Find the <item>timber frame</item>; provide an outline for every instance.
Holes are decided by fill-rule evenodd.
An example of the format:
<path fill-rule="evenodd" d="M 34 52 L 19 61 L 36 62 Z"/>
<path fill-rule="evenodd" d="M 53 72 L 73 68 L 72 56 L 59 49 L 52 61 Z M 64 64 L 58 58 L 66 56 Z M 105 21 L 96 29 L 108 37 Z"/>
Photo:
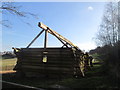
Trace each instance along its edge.
<path fill-rule="evenodd" d="M 21 76 L 23 75 L 30 76 L 34 76 L 36 77 L 42 75 L 48 75 L 52 76 L 56 75 L 59 76 L 72 75 L 79 76 L 81 72 L 80 67 L 81 69 L 80 64 L 81 58 L 80 58 L 83 54 L 83 52 L 75 45 L 70 41 L 47 26 L 40 22 L 39 21 L 38 26 L 43 29 L 42 30 L 30 43 L 26 48 L 13 48 L 15 53 L 17 57 L 17 63 L 13 70 L 16 70 Z M 67 48 L 47 48 L 47 41 L 48 33 L 49 33 L 56 37 L 63 45 L 62 47 L 64 47 L 65 46 Z M 44 47 L 45 48 L 29 48 L 34 42 L 43 32 L 45 32 Z"/>
<path fill-rule="evenodd" d="M 33 44 L 31 43 L 35 43 L 34 42 L 45 30 L 45 34 L 44 45 L 44 50 L 47 46 L 47 34 L 49 33 L 56 37 L 63 45 L 64 47 L 65 45 L 68 49 L 69 46 L 76 49 L 77 50 L 81 50 L 79 48 L 70 41 L 64 37 L 53 30 L 51 29 L 47 26 L 40 22 L 39 21 L 38 26 L 43 29 L 31 42 L 27 47 L 28 48 Z"/>

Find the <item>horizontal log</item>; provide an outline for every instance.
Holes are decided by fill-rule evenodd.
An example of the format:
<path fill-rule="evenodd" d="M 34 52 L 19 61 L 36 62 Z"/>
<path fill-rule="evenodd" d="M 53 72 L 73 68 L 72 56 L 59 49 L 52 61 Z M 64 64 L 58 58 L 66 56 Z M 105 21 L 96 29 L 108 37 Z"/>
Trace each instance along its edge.
<path fill-rule="evenodd" d="M 70 59 L 74 59 L 74 57 L 67 55 L 60 56 L 56 55 L 54 55 L 50 56 L 46 55 L 48 59 L 51 59 L 49 60 L 54 59 L 58 59 L 56 60 L 61 59 L 66 59 L 66 60 Z M 38 55 L 40 56 L 35 56 L 31 55 L 31 56 L 24 55 L 24 56 L 19 59 L 33 59 L 38 60 L 43 58 L 45 56 Z"/>
<path fill-rule="evenodd" d="M 67 55 L 63 54 L 65 55 L 59 55 L 55 54 L 57 55 L 46 55 L 48 58 L 69 58 L 67 59 L 72 58 L 76 58 L 74 56 L 66 54 Z M 45 55 L 23 55 L 23 56 L 19 58 L 41 58 L 45 56 Z"/>
<path fill-rule="evenodd" d="M 63 73 L 72 73 L 73 75 L 74 70 L 47 70 L 43 69 L 45 70 L 37 69 L 31 69 L 31 70 L 27 68 L 24 68 L 23 70 L 24 74 L 26 72 L 33 72 L 33 74 L 37 73 L 46 74 L 53 74 L 60 73 L 58 74 Z"/>
<path fill-rule="evenodd" d="M 46 48 L 46 51 L 72 51 L 72 49 L 70 48 Z M 28 51 L 44 51 L 44 48 L 21 48 L 21 51 L 25 51 L 23 52 Z"/>
<path fill-rule="evenodd" d="M 76 68 L 74 67 L 79 68 L 79 64 L 65 64 L 67 65 L 63 64 L 47 64 L 41 63 L 37 64 L 35 63 L 29 64 L 31 63 L 27 64 L 29 63 L 22 63 L 20 66 L 25 67 L 31 67 L 32 69 L 32 67 L 45 68 L 51 67 L 56 68 Z M 18 67 L 19 67 L 19 66 L 18 66 Z"/>
<path fill-rule="evenodd" d="M 54 64 L 58 63 L 63 64 L 70 64 L 79 63 L 77 62 L 72 60 L 68 61 L 61 61 L 51 60 L 47 60 L 47 62 L 45 63 L 50 64 Z M 21 62 L 24 63 L 32 63 L 30 64 L 35 63 L 37 64 L 37 63 L 40 64 L 38 63 L 43 63 L 43 61 L 41 60 L 25 60 Z"/>
<path fill-rule="evenodd" d="M 73 61 L 74 63 L 75 59 L 70 57 L 69 58 L 65 57 L 64 58 L 62 57 L 47 57 L 47 60 L 51 62 L 52 61 L 64 61 L 68 62 L 71 61 L 72 62 Z M 20 59 L 23 61 L 42 61 L 43 59 L 43 57 L 38 58 L 34 57 L 24 57 Z"/>
<path fill-rule="evenodd" d="M 63 60 L 65 61 L 61 60 L 57 61 L 59 60 L 49 60 L 48 58 L 46 63 L 51 64 L 59 63 L 62 64 L 67 63 L 65 64 L 69 63 L 67 64 L 71 63 L 75 64 L 73 63 L 80 63 L 72 60 L 67 61 L 69 60 Z M 25 63 L 23 62 L 27 63 L 43 63 L 43 60 L 24 60 L 20 62 Z"/>
<path fill-rule="evenodd" d="M 67 56 L 72 57 L 73 57 L 75 56 L 71 53 L 70 55 L 70 53 L 58 54 L 56 53 L 52 54 L 48 53 L 50 54 L 41 54 L 37 53 L 39 54 L 35 54 L 25 53 L 26 54 L 23 53 L 22 55 L 18 55 L 23 57 L 26 56 L 33 57 L 31 56 L 36 57 L 40 57 L 46 55 L 50 57 L 56 57 L 54 56 L 59 57 L 66 57 L 64 56 L 69 57 Z"/>
<path fill-rule="evenodd" d="M 49 55 L 54 54 L 61 54 L 59 55 L 68 54 L 73 54 L 73 52 L 67 51 L 61 51 L 63 52 L 55 51 L 43 52 L 37 52 L 33 51 L 29 51 L 27 52 L 21 52 L 22 55 L 27 54 L 39 55 L 43 55 L 44 53 L 48 55 L 51 54 Z"/>
<path fill-rule="evenodd" d="M 39 69 L 41 68 L 35 69 L 31 68 L 31 69 L 27 67 L 26 68 L 22 68 L 22 71 L 26 72 L 39 72 L 37 73 L 42 72 L 50 72 L 50 73 L 54 72 L 52 73 L 57 72 L 74 72 L 74 69 L 65 69 L 67 68 L 62 69 L 58 68 L 60 69 L 54 69 L 56 68 L 52 69 L 45 68 L 43 69 Z M 33 74 L 34 74 L 35 73 L 33 73 Z"/>
<path fill-rule="evenodd" d="M 42 67 L 38 66 L 30 66 L 26 65 L 28 66 L 22 65 L 22 69 L 27 68 L 31 69 L 35 69 L 48 70 L 67 70 L 65 71 L 69 70 L 67 71 L 72 70 L 71 68 L 67 68 L 66 66 L 66 68 L 62 67 L 46 67 L 40 66 Z"/>
<path fill-rule="evenodd" d="M 47 57 L 47 60 L 51 61 L 49 62 L 54 61 L 67 61 L 65 62 L 73 61 L 73 62 L 77 60 L 73 58 L 65 58 L 67 57 L 63 58 L 55 58 L 57 57 L 51 58 Z M 39 61 L 43 60 L 43 56 L 42 58 L 36 58 L 32 57 L 28 58 L 30 57 L 27 57 L 19 59 L 22 61 Z"/>
<path fill-rule="evenodd" d="M 29 63 L 23 63 L 20 65 L 25 66 L 30 66 L 43 67 L 54 67 L 63 68 L 61 67 L 66 68 L 72 68 L 76 65 L 72 64 L 58 64 L 60 63 L 56 64 L 46 64 L 42 63 L 36 64 L 37 63 L 29 64 L 31 63 L 27 64 Z"/>
<path fill-rule="evenodd" d="M 68 72 L 64 71 L 46 71 L 48 72 L 42 71 L 29 71 L 26 69 L 22 71 L 24 72 L 26 76 L 33 76 L 38 77 L 42 75 L 42 76 L 45 75 L 49 75 L 50 77 L 50 75 L 54 77 L 55 75 L 60 76 L 65 75 L 63 74 L 68 75 L 73 75 L 74 73 L 74 71 L 66 71 Z"/>
<path fill-rule="evenodd" d="M 51 65 L 57 65 L 61 64 L 66 65 L 70 65 L 79 64 L 79 63 L 71 61 L 67 62 L 69 61 L 49 61 L 47 60 L 46 64 Z M 34 65 L 32 64 L 39 65 L 44 64 L 42 60 L 40 61 L 22 61 L 21 64 L 25 64 L 23 63 Z"/>
<path fill-rule="evenodd" d="M 39 51 L 41 50 L 38 51 L 28 50 L 24 51 L 19 52 L 21 53 L 28 53 L 26 52 L 35 53 L 39 53 L 48 52 L 49 53 L 56 52 L 65 53 L 63 52 L 73 53 L 73 51 L 69 50 L 53 50 L 49 51 L 51 50 L 47 51 L 48 50 L 44 51 L 45 50 L 41 51 L 43 50 Z"/>

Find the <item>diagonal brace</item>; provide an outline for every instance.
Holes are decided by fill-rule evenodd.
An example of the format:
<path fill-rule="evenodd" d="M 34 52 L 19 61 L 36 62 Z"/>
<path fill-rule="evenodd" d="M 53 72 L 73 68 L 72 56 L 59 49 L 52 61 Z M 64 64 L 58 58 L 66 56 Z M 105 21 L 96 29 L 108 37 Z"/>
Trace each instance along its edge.
<path fill-rule="evenodd" d="M 41 35 L 44 30 L 44 29 L 35 37 L 27 47 L 28 49 L 34 41 Z"/>

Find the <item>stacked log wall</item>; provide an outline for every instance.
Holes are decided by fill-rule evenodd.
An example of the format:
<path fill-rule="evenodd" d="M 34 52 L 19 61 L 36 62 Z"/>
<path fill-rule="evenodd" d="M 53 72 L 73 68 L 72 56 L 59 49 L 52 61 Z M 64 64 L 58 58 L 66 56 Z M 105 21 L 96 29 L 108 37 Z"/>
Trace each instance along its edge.
<path fill-rule="evenodd" d="M 30 74 L 39 75 L 37 74 L 48 75 L 54 75 L 52 74 L 61 75 L 73 75 L 74 73 L 74 69 L 75 67 L 79 67 L 79 61 L 76 59 L 75 58 L 74 53 L 72 49 L 73 48 L 45 48 L 47 49 L 41 48 L 21 48 L 20 53 L 19 51 L 18 58 L 19 62 L 21 62 L 18 66 L 18 63 L 16 66 L 20 67 L 23 72 L 28 76 L 30 76 Z M 47 62 L 43 62 L 43 59 L 44 55 L 48 56 L 47 57 Z M 44 52 L 48 52 L 46 53 L 44 54 Z"/>

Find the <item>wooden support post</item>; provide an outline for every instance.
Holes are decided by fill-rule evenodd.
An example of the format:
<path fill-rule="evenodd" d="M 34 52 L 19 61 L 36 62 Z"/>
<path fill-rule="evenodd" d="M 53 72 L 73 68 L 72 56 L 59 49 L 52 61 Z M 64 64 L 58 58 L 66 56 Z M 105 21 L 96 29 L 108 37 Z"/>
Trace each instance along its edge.
<path fill-rule="evenodd" d="M 41 35 L 44 30 L 44 28 L 32 41 L 27 47 L 28 49 L 32 43 Z"/>
<path fill-rule="evenodd" d="M 45 29 L 45 34 L 44 45 L 44 49 L 46 49 L 47 45 L 47 35 L 48 31 L 46 30 Z"/>

